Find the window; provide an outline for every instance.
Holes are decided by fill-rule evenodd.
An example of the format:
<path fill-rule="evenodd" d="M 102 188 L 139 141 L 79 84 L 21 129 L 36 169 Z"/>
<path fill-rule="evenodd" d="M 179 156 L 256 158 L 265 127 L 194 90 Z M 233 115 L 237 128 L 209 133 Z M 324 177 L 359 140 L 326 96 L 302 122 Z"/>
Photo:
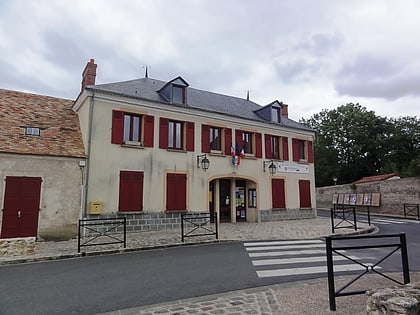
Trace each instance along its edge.
<path fill-rule="evenodd" d="M 237 155 L 239 155 L 241 150 L 243 150 L 245 154 L 252 155 L 258 158 L 262 158 L 262 142 L 261 137 L 263 136 L 259 133 L 250 132 L 246 131 L 236 130 L 236 145 L 235 150 Z"/>
<path fill-rule="evenodd" d="M 312 141 L 303 140 L 301 139 L 297 139 L 293 138 L 292 140 L 293 152 L 293 161 L 298 162 L 305 162 L 312 163 L 314 162 L 313 149 L 313 145 Z"/>
<path fill-rule="evenodd" d="M 175 149 L 183 149 L 183 123 L 181 122 L 173 121 L 169 121 L 168 134 L 168 148 Z"/>
<path fill-rule="evenodd" d="M 160 118 L 159 143 L 159 147 L 163 149 L 170 149 L 179 150 L 194 151 L 194 122 L 186 122 L 180 121 L 170 120 L 166 118 Z"/>
<path fill-rule="evenodd" d="M 299 180 L 299 192 L 300 208 L 311 208 L 311 204 L 310 185 L 310 181 L 308 180 Z"/>
<path fill-rule="evenodd" d="M 119 206 L 118 210 L 122 212 L 129 211 L 143 211 L 143 172 L 135 171 L 120 171 L 119 201 Z"/>
<path fill-rule="evenodd" d="M 281 209 L 286 208 L 285 201 L 285 188 L 284 179 L 272 179 L 272 208 L 277 209 Z"/>
<path fill-rule="evenodd" d="M 186 192 L 187 178 L 186 174 L 168 173 L 167 176 L 166 204 L 166 211 L 175 211 L 186 210 Z"/>
<path fill-rule="evenodd" d="M 172 92 L 172 102 L 174 103 L 183 104 L 187 103 L 185 101 L 185 87 L 176 85 L 173 85 Z"/>
<path fill-rule="evenodd" d="M 141 128 L 141 116 L 125 113 L 124 116 L 124 128 L 123 141 L 124 143 L 131 142 L 137 142 L 135 143 L 141 142 L 141 136 L 140 138 Z"/>
<path fill-rule="evenodd" d="M 210 127 L 209 132 L 210 130 L 210 149 L 216 151 L 221 151 L 221 128 L 214 127 Z"/>
<path fill-rule="evenodd" d="M 288 154 L 288 139 L 287 137 L 283 137 L 272 135 L 265 134 L 265 155 L 267 159 L 274 159 L 285 160 L 285 161 L 289 159 Z"/>
<path fill-rule="evenodd" d="M 40 130 L 41 132 L 40 128 L 36 127 L 25 127 L 25 135 L 40 136 Z"/>
<path fill-rule="evenodd" d="M 141 144 L 145 147 L 153 147 L 154 139 L 154 116 L 142 115 L 115 110 L 113 110 L 112 115 L 112 122 L 111 143 L 116 144 L 135 144 L 139 145 Z"/>
<path fill-rule="evenodd" d="M 202 124 L 201 145 L 201 149 L 203 153 L 212 153 L 210 152 L 221 153 L 226 155 L 230 155 L 232 143 L 232 130 L 229 128 L 225 128 L 206 125 Z"/>
<path fill-rule="evenodd" d="M 272 122 L 279 123 L 281 122 L 281 109 L 277 107 L 272 107 Z"/>

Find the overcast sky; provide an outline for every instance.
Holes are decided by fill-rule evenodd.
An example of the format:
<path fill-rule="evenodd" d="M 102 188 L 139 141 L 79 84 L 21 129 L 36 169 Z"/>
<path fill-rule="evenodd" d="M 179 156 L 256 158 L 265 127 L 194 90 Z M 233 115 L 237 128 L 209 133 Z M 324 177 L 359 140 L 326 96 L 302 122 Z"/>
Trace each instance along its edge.
<path fill-rule="evenodd" d="M 263 106 L 275 100 L 289 104 L 289 116 L 294 119 L 307 118 L 323 109 L 332 109 L 349 102 L 358 103 L 382 117 L 420 116 L 420 1 L 414 0 L 395 1 L 379 0 L 292 0 L 131 0 L 0 0 L 0 88 L 10 89 L 71 99 L 75 99 L 80 91 L 81 73 L 89 59 L 93 58 L 98 65 L 96 84 L 123 81 L 144 77 L 145 65 L 149 66 L 149 77 L 168 81 L 180 75 L 194 88 L 245 98 L 248 89 L 252 100 Z"/>

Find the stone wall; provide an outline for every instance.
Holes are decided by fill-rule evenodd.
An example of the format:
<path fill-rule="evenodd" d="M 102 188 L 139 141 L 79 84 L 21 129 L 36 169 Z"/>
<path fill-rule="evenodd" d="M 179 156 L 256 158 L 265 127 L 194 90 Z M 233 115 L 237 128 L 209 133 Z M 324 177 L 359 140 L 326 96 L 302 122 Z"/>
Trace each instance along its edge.
<path fill-rule="evenodd" d="M 370 207 L 371 212 L 387 214 L 403 215 L 403 203 L 414 204 L 420 204 L 420 177 L 416 177 L 414 178 L 396 179 L 392 180 L 354 185 L 353 184 L 332 186 L 316 188 L 316 200 L 318 208 L 326 208 L 330 209 L 332 207 L 333 193 L 381 193 L 380 207 Z M 358 210 L 365 210 L 367 209 L 359 206 Z"/>
<path fill-rule="evenodd" d="M 313 218 L 317 215 L 315 209 L 271 209 L 267 210 L 262 210 L 258 211 L 258 223 L 265 222 L 278 221 L 287 220 L 291 220 L 304 219 Z"/>
<path fill-rule="evenodd" d="M 35 253 L 35 237 L 28 237 L 26 238 L 12 238 L 0 239 L 0 257 L 7 256 L 14 256 L 31 255 Z"/>
<path fill-rule="evenodd" d="M 420 315 L 420 282 L 417 283 L 409 284 L 403 286 L 399 286 L 391 288 L 377 289 L 367 291 L 368 301 L 367 299 L 366 314 L 369 315 L 386 315 L 390 314 L 395 315 Z"/>

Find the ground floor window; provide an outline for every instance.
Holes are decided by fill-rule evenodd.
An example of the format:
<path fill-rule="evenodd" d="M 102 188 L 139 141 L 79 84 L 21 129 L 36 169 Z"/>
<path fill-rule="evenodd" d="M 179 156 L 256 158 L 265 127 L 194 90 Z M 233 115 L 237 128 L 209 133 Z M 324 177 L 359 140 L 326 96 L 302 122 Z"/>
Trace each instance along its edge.
<path fill-rule="evenodd" d="M 128 211 L 143 211 L 143 181 L 144 173 L 137 171 L 120 171 L 120 176 L 119 199 L 119 211 L 123 212 Z"/>
<path fill-rule="evenodd" d="M 168 173 L 167 176 L 166 199 L 166 211 L 175 211 L 186 210 L 186 202 L 187 180 L 187 174 L 172 173 Z"/>

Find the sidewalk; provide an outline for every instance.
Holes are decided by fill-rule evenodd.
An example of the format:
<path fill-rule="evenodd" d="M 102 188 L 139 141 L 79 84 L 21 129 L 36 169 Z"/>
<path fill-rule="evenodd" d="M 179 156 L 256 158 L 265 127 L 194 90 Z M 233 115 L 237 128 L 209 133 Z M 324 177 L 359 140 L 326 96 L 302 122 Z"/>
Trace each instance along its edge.
<path fill-rule="evenodd" d="M 180 301 L 174 301 L 166 303 L 110 312 L 106 315 L 132 315 L 137 314 L 148 315 L 167 314 L 176 315 L 199 314 L 205 315 L 216 314 L 230 314 L 234 315 L 257 314 L 309 314 L 313 315 L 322 314 L 365 314 L 366 297 L 361 295 L 337 298 L 337 312 L 329 312 L 327 280 L 323 278 L 302 282 L 284 283 L 266 287 L 255 288 L 200 297 L 196 297 Z M 318 217 L 314 219 L 260 223 L 221 223 L 219 231 L 219 241 L 238 241 L 283 239 L 310 239 L 323 237 L 331 234 L 331 219 Z M 93 255 L 182 245 L 180 228 L 168 231 L 161 231 L 134 233 L 127 234 L 127 248 L 123 249 L 121 245 L 112 245 L 83 248 L 84 255 Z M 18 263 L 75 257 L 80 257 L 82 253 L 77 253 L 77 239 L 63 242 L 36 242 L 36 254 L 30 256 L 8 257 L 0 257 L 0 264 Z M 394 285 L 390 282 L 368 276 L 360 281 L 359 285 L 365 288 L 381 287 Z M 335 234 L 353 234 L 370 233 L 375 231 L 375 227 L 364 224 L 358 224 L 358 231 L 351 229 L 338 229 Z M 204 237 L 198 242 L 208 242 L 215 241 L 214 237 Z M 197 239 L 188 238 L 184 244 L 197 244 Z M 412 274 L 412 281 L 420 281 L 420 274 Z M 337 282 L 337 286 L 347 279 L 341 278 Z"/>

